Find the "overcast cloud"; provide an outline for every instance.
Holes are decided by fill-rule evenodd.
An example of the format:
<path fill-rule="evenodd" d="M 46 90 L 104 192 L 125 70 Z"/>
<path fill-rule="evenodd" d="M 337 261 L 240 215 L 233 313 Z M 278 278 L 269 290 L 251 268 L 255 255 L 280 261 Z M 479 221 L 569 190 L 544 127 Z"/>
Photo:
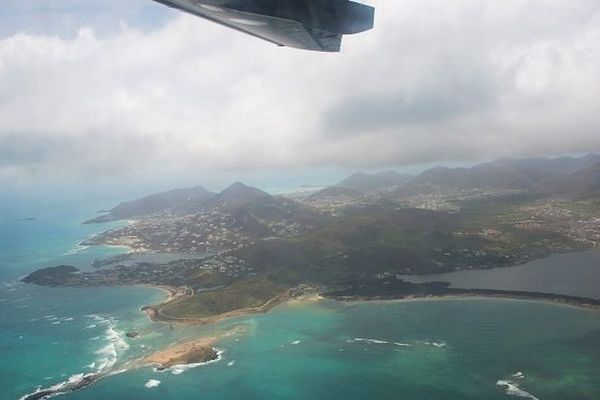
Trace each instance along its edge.
<path fill-rule="evenodd" d="M 342 54 L 313 53 L 278 47 L 208 22 L 146 2 L 133 2 L 137 8 L 92 19 L 99 2 L 91 1 L 89 11 L 76 9 L 82 24 L 75 29 L 77 19 L 70 18 L 66 27 L 56 23 L 40 31 L 39 25 L 24 30 L 22 24 L 37 20 L 31 17 L 0 36 L 0 179 L 33 176 L 114 176 L 132 171 L 150 174 L 161 171 L 240 170 L 338 165 L 355 168 L 447 161 L 470 161 L 505 156 L 531 156 L 600 151 L 600 3 L 596 0 L 383 0 L 370 2 L 377 7 L 375 30 L 344 38 Z M 68 15 L 70 1 L 46 1 L 60 6 L 60 15 Z M 102 1 L 102 6 L 122 10 L 116 1 Z M 45 19 L 52 18 L 52 7 L 45 7 Z"/>

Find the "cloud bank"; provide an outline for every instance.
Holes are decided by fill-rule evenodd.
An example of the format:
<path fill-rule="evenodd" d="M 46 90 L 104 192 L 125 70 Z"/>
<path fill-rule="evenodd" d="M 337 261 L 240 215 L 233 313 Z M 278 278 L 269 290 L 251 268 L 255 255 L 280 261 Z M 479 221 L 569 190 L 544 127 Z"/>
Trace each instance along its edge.
<path fill-rule="evenodd" d="M 312 53 L 278 47 L 175 11 L 166 22 L 147 30 L 121 21 L 120 28 L 107 34 L 83 26 L 72 36 L 19 32 L 0 38 L 0 179 L 33 175 L 112 176 L 136 172 L 244 170 L 297 167 L 341 166 L 354 168 L 447 161 L 469 161 L 505 156 L 532 156 L 600 151 L 600 3 L 594 0 L 510 0 L 506 1 L 478 0 L 384 0 L 371 2 L 377 7 L 376 29 L 363 34 L 345 37 L 341 54 Z"/>

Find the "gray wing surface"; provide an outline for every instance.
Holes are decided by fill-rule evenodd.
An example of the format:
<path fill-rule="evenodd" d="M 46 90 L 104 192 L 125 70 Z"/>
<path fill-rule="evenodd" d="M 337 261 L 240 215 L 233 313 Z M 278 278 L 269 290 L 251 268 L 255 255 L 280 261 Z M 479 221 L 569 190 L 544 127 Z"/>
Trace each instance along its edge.
<path fill-rule="evenodd" d="M 358 33 L 373 28 L 374 8 L 347 0 L 172 0 L 154 0 L 161 3 L 279 45 L 308 50 L 332 52 L 340 51 L 341 40 L 344 34 Z"/>

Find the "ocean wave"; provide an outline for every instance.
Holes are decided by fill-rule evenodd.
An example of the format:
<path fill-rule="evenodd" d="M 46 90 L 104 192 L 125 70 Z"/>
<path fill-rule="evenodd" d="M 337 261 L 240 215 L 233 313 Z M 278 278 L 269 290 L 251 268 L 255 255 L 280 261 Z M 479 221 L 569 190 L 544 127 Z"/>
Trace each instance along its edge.
<path fill-rule="evenodd" d="M 104 334 L 104 338 L 108 343 L 95 352 L 100 358 L 84 367 L 95 370 L 94 372 L 82 373 L 76 374 L 57 384 L 44 389 L 38 387 L 35 392 L 22 396 L 20 400 L 43 400 L 85 387 L 106 376 L 118 374 L 124 372 L 124 369 L 112 371 L 110 369 L 117 363 L 118 354 L 130 348 L 125 339 L 125 334 L 116 329 L 116 323 L 113 319 L 104 317 L 97 315 L 88 315 L 88 317 L 94 319 L 98 325 L 107 326 Z M 71 317 L 63 317 L 59 318 L 54 315 L 47 315 L 44 318 L 50 321 L 54 319 L 53 324 L 58 324 L 62 321 L 69 321 L 75 319 Z M 101 338 L 99 336 L 88 339 L 91 340 L 97 340 Z"/>
<path fill-rule="evenodd" d="M 290 343 L 293 345 L 297 345 L 301 343 L 301 341 L 299 340 L 295 340 Z"/>
<path fill-rule="evenodd" d="M 353 339 L 348 340 L 346 341 L 350 343 L 355 342 L 359 342 L 371 344 L 383 344 L 392 345 L 400 347 L 412 347 L 412 344 L 400 342 L 391 342 L 384 340 L 379 339 L 365 338 L 358 337 Z"/>
<path fill-rule="evenodd" d="M 76 247 L 63 253 L 63 255 L 67 256 L 71 255 L 76 254 L 88 248 L 89 246 L 82 245 L 78 244 Z"/>
<path fill-rule="evenodd" d="M 438 348 L 442 348 L 446 346 L 446 343 L 444 342 L 436 342 L 424 341 L 420 341 L 417 343 L 427 346 L 432 346 Z"/>
<path fill-rule="evenodd" d="M 398 342 L 390 342 L 385 340 L 379 339 L 369 338 L 357 337 L 355 338 L 346 340 L 347 343 L 365 343 L 369 344 L 390 345 L 401 347 L 412 347 L 415 343 L 419 345 L 430 346 L 438 348 L 442 348 L 447 346 L 447 343 L 442 341 L 438 342 L 432 341 L 425 341 L 421 340 L 412 342 L 414 343 Z"/>
<path fill-rule="evenodd" d="M 505 387 L 505 393 L 508 395 L 517 397 L 526 398 L 533 400 L 540 400 L 540 399 L 520 388 L 517 383 L 509 380 L 498 380 L 496 385 Z"/>
<path fill-rule="evenodd" d="M 151 379 L 147 381 L 144 386 L 147 388 L 151 388 L 158 387 L 161 383 L 161 381 L 153 379 Z"/>
<path fill-rule="evenodd" d="M 22 396 L 19 400 L 43 400 L 63 394 L 67 393 L 69 391 L 78 389 L 88 385 L 97 379 L 97 374 L 93 373 L 83 374 L 85 373 L 80 373 L 71 376 L 66 380 L 47 388 L 38 387 L 34 392 Z"/>
<path fill-rule="evenodd" d="M 351 340 L 349 341 L 352 342 L 362 342 L 372 344 L 390 344 L 390 342 L 382 340 L 377 339 L 363 338 L 358 337 Z"/>
<path fill-rule="evenodd" d="M 96 321 L 100 325 L 106 326 L 106 329 L 104 333 L 104 338 L 108 343 L 94 353 L 100 356 L 95 362 L 96 363 L 98 372 L 105 372 L 115 365 L 117 361 L 119 353 L 123 352 L 129 348 L 129 345 L 126 341 L 124 333 L 117 330 L 115 321 L 111 318 L 107 318 L 97 315 L 90 315 L 89 317 Z M 97 340 L 94 338 L 90 338 L 90 340 Z"/>

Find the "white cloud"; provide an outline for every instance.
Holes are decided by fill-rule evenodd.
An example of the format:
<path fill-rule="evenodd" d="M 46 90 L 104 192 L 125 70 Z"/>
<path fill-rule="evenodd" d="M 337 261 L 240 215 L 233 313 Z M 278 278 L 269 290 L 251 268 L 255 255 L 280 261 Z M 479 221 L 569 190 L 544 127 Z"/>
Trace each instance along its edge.
<path fill-rule="evenodd" d="M 283 168 L 288 166 L 363 165 L 407 164 L 443 160 L 468 160 L 510 155 L 537 155 L 600 150 L 600 33 L 600 4 L 593 0 L 514 0 L 502 1 L 385 0 L 374 2 L 377 9 L 376 30 L 345 38 L 342 54 L 323 54 L 280 48 L 182 13 L 155 30 L 145 31 L 123 25 L 119 31 L 103 36 L 83 26 L 75 37 L 49 36 L 19 33 L 0 39 L 0 175 L 31 174 L 113 175 L 131 170 L 150 173 L 167 170 Z"/>

